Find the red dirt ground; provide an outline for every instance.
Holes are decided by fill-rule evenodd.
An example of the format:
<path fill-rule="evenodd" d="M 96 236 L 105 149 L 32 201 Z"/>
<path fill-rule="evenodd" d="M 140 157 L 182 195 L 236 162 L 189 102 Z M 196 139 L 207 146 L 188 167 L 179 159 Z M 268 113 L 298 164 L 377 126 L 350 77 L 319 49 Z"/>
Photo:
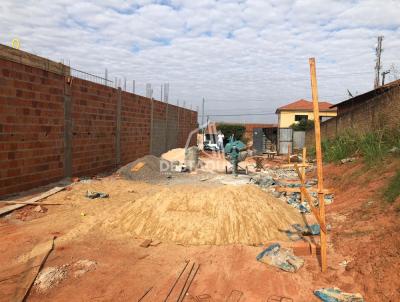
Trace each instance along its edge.
<path fill-rule="evenodd" d="M 70 276 L 43 295 L 32 290 L 27 301 L 137 301 L 149 287 L 154 287 L 142 301 L 163 301 L 169 289 L 187 260 L 196 261 L 201 267 L 184 301 L 195 301 L 193 297 L 204 294 L 210 295 L 213 301 L 225 301 L 233 289 L 243 291 L 243 298 L 239 301 L 268 301 L 268 296 L 275 295 L 291 297 L 296 302 L 320 301 L 313 294 L 313 289 L 336 286 L 347 292 L 360 292 L 367 301 L 400 301 L 400 259 L 399 214 L 395 210 L 400 203 L 389 205 L 382 200 L 381 191 L 399 163 L 395 162 L 376 171 L 363 173 L 362 164 L 325 165 L 326 187 L 335 188 L 335 202 L 327 208 L 327 222 L 333 226 L 329 238 L 329 268 L 327 273 L 321 274 L 318 261 L 314 256 L 305 257 L 305 266 L 296 273 L 287 273 L 259 262 L 254 258 L 263 248 L 237 245 L 227 246 L 194 246 L 188 247 L 172 244 L 163 244 L 143 248 L 139 246 L 142 240 L 134 239 L 127 241 L 111 241 L 93 234 L 83 235 L 72 243 L 58 244 L 47 260 L 44 267 L 61 265 L 82 259 L 89 259 L 97 262 L 97 268 L 78 278 Z M 16 259 L 40 243 L 49 240 L 52 235 L 63 236 L 73 222 L 55 221 L 51 224 L 43 223 L 45 216 L 61 210 L 54 206 L 48 206 L 46 213 L 32 212 L 33 207 L 27 207 L 14 212 L 13 218 L 0 220 L 1 241 L 0 250 L 0 301 L 9 301 L 21 283 L 22 272 L 29 269 L 26 264 L 16 265 Z M 182 284 L 180 282 L 169 301 L 175 301 Z M 345 260 L 350 262 L 346 268 L 339 264 Z"/>

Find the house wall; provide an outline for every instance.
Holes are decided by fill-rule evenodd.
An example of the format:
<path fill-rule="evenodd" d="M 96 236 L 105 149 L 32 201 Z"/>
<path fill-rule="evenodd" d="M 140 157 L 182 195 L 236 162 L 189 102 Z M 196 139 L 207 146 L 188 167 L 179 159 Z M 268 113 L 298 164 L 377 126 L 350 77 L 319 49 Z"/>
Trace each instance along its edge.
<path fill-rule="evenodd" d="M 197 112 L 175 106 L 116 89 L 77 78 L 70 77 L 68 68 L 62 65 L 48 60 L 6 47 L 0 47 L 0 196 L 29 189 L 75 175 L 93 175 L 100 172 L 109 171 L 150 153 L 157 155 L 171 148 L 184 147 L 190 132 L 197 128 Z M 196 144 L 196 135 L 192 135 L 190 145 Z"/>
<path fill-rule="evenodd" d="M 279 127 L 280 128 L 286 128 L 290 127 L 294 122 L 295 124 L 295 115 L 307 115 L 309 120 L 310 119 L 314 120 L 314 115 L 312 111 L 280 111 L 278 115 Z M 320 116 L 325 117 L 334 117 L 338 114 L 336 112 L 328 111 L 322 111 L 321 113 L 320 111 Z"/>
<path fill-rule="evenodd" d="M 348 107 L 346 111 L 338 111 L 342 113 L 336 117 L 322 123 L 321 124 L 321 140 L 333 138 L 348 131 L 354 133 L 361 134 L 376 130 L 390 129 L 400 127 L 400 87 L 397 86 L 380 95 L 366 101 L 350 110 Z M 314 129 L 306 131 L 306 146 L 311 147 L 315 144 L 314 133 Z"/>

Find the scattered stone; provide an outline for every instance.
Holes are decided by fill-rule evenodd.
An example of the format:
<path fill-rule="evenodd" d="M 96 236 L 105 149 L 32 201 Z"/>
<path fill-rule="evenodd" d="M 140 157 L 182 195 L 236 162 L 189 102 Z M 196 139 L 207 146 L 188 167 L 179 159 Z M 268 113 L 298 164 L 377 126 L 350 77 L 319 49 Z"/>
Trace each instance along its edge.
<path fill-rule="evenodd" d="M 86 197 L 91 198 L 89 199 L 104 198 L 108 198 L 109 196 L 109 194 L 101 192 L 91 191 L 88 190 L 86 193 Z"/>
<path fill-rule="evenodd" d="M 32 210 L 39 213 L 44 213 L 48 210 L 40 205 L 39 205 L 37 206 Z"/>
<path fill-rule="evenodd" d="M 152 241 L 151 239 L 147 239 L 143 241 L 140 245 L 140 247 L 142 247 L 147 248 L 151 245 Z"/>
<path fill-rule="evenodd" d="M 339 161 L 343 164 L 350 162 L 352 162 L 356 160 L 357 159 L 353 157 L 351 158 L 346 158 Z"/>

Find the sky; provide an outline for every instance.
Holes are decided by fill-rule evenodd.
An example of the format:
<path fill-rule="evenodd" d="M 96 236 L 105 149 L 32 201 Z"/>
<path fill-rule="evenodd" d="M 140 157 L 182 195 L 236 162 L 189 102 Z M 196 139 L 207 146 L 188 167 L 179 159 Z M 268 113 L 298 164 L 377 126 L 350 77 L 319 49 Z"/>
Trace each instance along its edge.
<path fill-rule="evenodd" d="M 310 56 L 316 59 L 319 99 L 333 103 L 337 103 L 348 98 L 348 90 L 354 95 L 371 90 L 374 82 L 375 52 L 377 36 L 383 35 L 382 71 L 392 68 L 392 72 L 387 75 L 387 82 L 399 77 L 400 63 L 400 1 L 378 0 L 353 1 L 349 0 L 268 0 L 215 1 L 211 0 L 130 1 L 120 0 L 50 0 L 0 0 L 0 43 L 10 45 L 13 38 L 19 38 L 21 49 L 56 61 L 65 63 L 76 69 L 104 77 L 106 68 L 108 78 L 113 80 L 117 77 L 123 87 L 126 78 L 128 91 L 132 91 L 132 81 L 135 80 L 136 93 L 145 95 L 146 83 L 151 83 L 156 100 L 160 98 L 162 83 L 169 83 L 169 102 L 199 110 L 200 120 L 202 112 L 202 99 L 205 99 L 205 115 L 214 121 L 271 123 L 277 120 L 275 113 L 276 108 L 302 98 L 311 100 L 309 61 Z"/>

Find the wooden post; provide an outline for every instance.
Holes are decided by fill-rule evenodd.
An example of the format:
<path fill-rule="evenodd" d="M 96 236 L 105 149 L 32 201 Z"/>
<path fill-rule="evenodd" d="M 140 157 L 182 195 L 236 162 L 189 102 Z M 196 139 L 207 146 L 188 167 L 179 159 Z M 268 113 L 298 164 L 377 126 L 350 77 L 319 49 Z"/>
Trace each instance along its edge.
<path fill-rule="evenodd" d="M 315 60 L 314 58 L 310 58 L 309 61 L 310 67 L 311 81 L 313 108 L 314 117 L 315 139 L 316 152 L 317 164 L 318 186 L 319 212 L 321 221 L 325 224 L 325 208 L 323 186 L 323 176 L 322 157 L 321 142 L 320 125 L 319 116 L 318 93 Z M 326 229 L 324 232 L 321 228 L 320 236 L 321 252 L 321 267 L 323 273 L 327 270 L 327 246 Z"/>
<path fill-rule="evenodd" d="M 307 148 L 303 147 L 302 158 L 302 162 L 303 166 L 301 171 L 302 177 L 304 180 L 305 182 L 306 178 L 305 172 L 306 170 L 306 149 Z M 304 195 L 301 191 L 301 202 L 304 202 Z"/>
<path fill-rule="evenodd" d="M 291 147 L 290 149 L 291 145 L 292 144 L 288 143 L 288 162 L 290 165 L 291 161 L 291 157 L 290 159 L 291 155 L 291 149 L 290 151 Z"/>

